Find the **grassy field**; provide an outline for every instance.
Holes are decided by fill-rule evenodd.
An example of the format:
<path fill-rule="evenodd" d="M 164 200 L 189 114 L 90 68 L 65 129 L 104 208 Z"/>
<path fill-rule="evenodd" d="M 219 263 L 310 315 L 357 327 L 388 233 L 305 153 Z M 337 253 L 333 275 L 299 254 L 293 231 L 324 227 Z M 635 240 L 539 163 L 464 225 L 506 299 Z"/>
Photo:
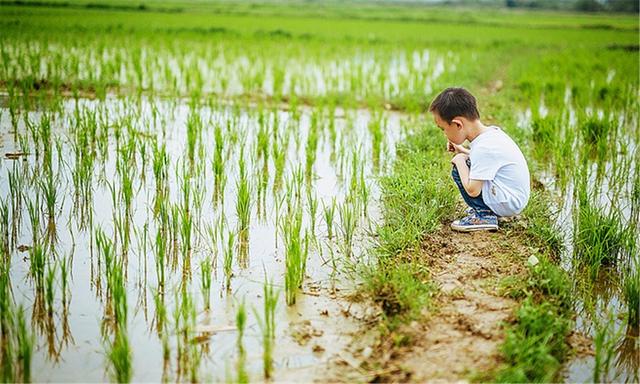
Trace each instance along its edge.
<path fill-rule="evenodd" d="M 233 381 L 329 379 L 308 367 L 328 365 L 328 357 L 350 344 L 330 337 L 343 331 L 331 321 L 349 297 L 365 298 L 359 305 L 377 310 L 378 344 L 406 348 L 411 342 L 403 327 L 437 310 L 433 297 L 439 292 L 424 262 L 429 237 L 439 235 L 462 207 L 452 185 L 444 138 L 425 109 L 437 92 L 448 86 L 464 86 L 477 95 L 483 122 L 502 126 L 524 150 L 534 177 L 535 194 L 521 220 L 501 229 L 515 249 L 528 249 L 509 257 L 510 263 L 524 266 L 518 278 L 501 277 L 500 292 L 519 304 L 504 332 L 500 363 L 485 373 L 461 378 L 485 381 L 638 381 L 638 239 L 640 216 L 638 89 L 640 77 L 637 15 L 576 13 L 378 3 L 323 3 L 147 2 L 143 5 L 78 1 L 0 2 L 0 146 L 3 156 L 0 162 L 0 378 L 4 381 L 151 380 Z M 586 335 L 593 353 L 580 355 L 569 341 L 571 333 Z M 375 351 L 368 368 L 385 372 L 385 364 Z M 301 356 L 306 373 L 296 376 L 292 356 Z M 305 339 L 318 339 L 313 352 Z M 353 317 L 344 323 L 362 327 Z"/>

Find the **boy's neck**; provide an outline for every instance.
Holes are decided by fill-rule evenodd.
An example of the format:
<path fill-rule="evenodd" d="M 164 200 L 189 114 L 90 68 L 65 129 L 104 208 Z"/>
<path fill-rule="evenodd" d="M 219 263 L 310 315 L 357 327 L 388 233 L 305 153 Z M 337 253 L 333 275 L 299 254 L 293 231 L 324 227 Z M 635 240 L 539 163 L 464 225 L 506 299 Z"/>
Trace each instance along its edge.
<path fill-rule="evenodd" d="M 473 141 L 476 137 L 492 128 L 485 126 L 479 119 L 474 121 L 470 121 L 468 125 L 467 126 L 467 139 L 469 142 Z"/>

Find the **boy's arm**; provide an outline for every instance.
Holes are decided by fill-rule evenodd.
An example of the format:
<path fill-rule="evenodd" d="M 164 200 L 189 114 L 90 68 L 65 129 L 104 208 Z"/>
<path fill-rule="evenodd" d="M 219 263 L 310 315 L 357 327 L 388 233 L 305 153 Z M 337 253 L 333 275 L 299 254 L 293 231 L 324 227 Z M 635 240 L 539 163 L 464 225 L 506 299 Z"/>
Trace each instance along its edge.
<path fill-rule="evenodd" d="M 466 163 L 468 155 L 460 153 L 455 155 L 451 161 L 457 168 L 461 181 L 465 190 L 469 196 L 474 197 L 479 196 L 482 190 L 483 180 L 479 180 L 469 179 L 469 175 L 470 171 Z"/>
<path fill-rule="evenodd" d="M 462 145 L 458 145 L 453 143 L 452 144 L 449 140 L 448 145 L 448 151 L 451 152 L 455 152 L 456 154 L 461 153 L 468 155 L 470 154 L 470 150 L 466 148 Z"/>

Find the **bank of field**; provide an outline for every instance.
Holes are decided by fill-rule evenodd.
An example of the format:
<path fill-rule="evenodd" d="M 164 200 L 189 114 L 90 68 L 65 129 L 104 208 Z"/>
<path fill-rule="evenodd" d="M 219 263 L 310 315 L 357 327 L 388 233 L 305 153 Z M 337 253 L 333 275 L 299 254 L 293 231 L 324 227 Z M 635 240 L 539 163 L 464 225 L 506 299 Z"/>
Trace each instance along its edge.
<path fill-rule="evenodd" d="M 150 381 L 367 380 L 416 380 L 439 377 L 438 370 L 424 372 L 412 356 L 430 357 L 428 332 L 452 325 L 443 314 L 471 297 L 469 281 L 480 287 L 489 307 L 508 302 L 489 323 L 492 359 L 487 363 L 454 361 L 443 378 L 508 381 L 638 381 L 638 232 L 640 192 L 638 106 L 638 15 L 576 14 L 378 4 L 246 4 L 190 2 L 109 3 L 55 2 L 0 2 L 0 151 L 0 336 L 0 377 L 5 381 L 81 380 Z M 425 110 L 437 92 L 450 85 L 465 86 L 478 96 L 483 122 L 501 125 L 522 147 L 532 168 L 534 195 L 522 218 L 504 225 L 497 235 L 465 237 L 445 229 L 462 208 L 449 177 L 450 166 L 444 139 Z M 453 272 L 446 265 L 469 253 L 482 258 Z M 457 272 L 458 289 L 449 289 L 445 277 Z M 475 264 L 493 272 L 480 281 Z M 463 333 L 453 341 L 469 341 L 473 333 Z M 474 249 L 477 237 L 485 246 Z"/>

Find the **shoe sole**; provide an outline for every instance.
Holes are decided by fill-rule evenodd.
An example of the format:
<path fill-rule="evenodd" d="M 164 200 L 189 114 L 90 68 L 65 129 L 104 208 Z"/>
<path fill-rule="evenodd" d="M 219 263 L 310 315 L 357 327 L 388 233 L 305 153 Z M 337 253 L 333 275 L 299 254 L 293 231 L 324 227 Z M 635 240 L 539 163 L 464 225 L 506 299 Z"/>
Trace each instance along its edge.
<path fill-rule="evenodd" d="M 454 230 L 461 232 L 487 231 L 497 231 L 499 226 L 495 225 L 476 225 L 472 227 L 468 226 L 456 226 L 452 224 L 451 227 Z"/>

